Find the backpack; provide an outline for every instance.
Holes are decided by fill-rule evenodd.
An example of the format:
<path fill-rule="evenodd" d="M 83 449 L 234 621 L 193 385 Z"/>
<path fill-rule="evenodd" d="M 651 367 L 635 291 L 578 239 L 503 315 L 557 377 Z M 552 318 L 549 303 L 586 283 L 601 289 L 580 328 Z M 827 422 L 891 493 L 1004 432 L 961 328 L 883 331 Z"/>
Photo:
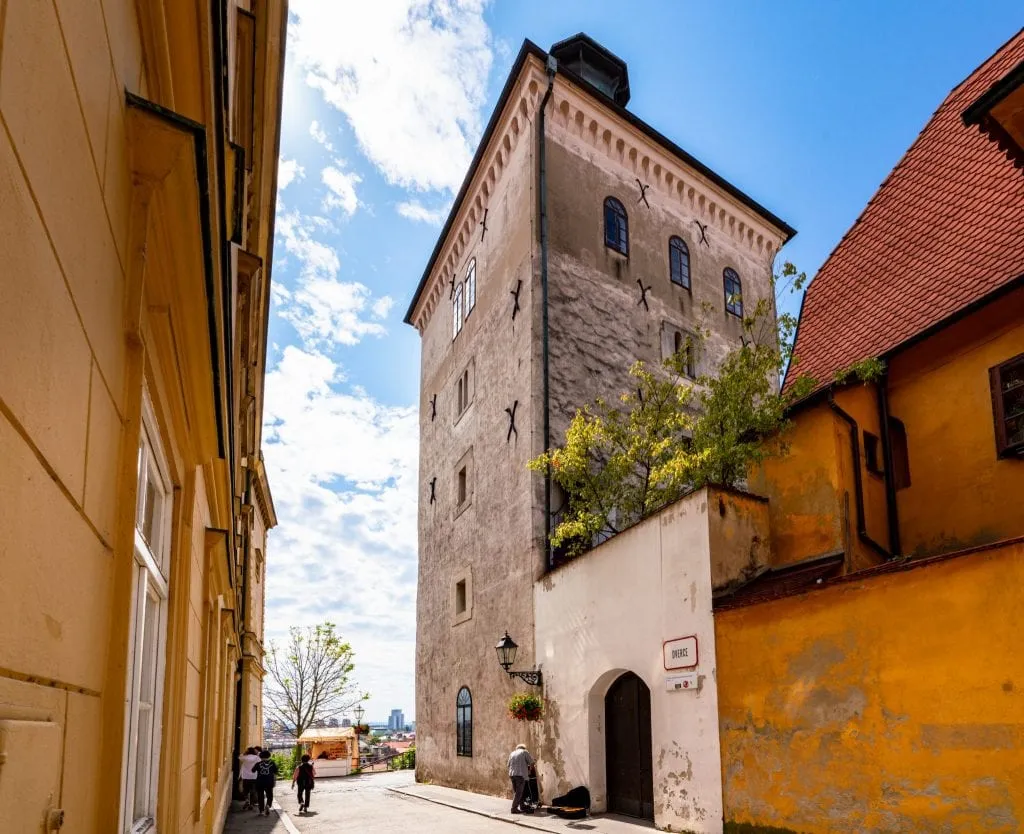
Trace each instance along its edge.
<path fill-rule="evenodd" d="M 299 765 L 298 783 L 303 786 L 308 786 L 312 787 L 314 783 L 314 767 L 311 761 Z"/>

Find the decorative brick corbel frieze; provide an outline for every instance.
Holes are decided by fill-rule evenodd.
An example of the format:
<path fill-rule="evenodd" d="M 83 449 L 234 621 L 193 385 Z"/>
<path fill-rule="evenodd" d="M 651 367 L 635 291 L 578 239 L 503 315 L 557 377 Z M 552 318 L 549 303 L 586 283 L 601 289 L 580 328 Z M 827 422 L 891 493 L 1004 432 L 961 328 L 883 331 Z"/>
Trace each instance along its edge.
<path fill-rule="evenodd" d="M 565 84 L 556 84 L 551 109 L 553 128 L 561 130 L 588 150 L 597 153 L 649 187 L 643 194 L 657 192 L 703 220 L 703 225 L 718 229 L 735 242 L 744 244 L 754 253 L 770 263 L 784 240 L 784 236 L 740 206 L 735 200 L 647 137 L 619 118 L 587 100 L 584 94 Z"/>

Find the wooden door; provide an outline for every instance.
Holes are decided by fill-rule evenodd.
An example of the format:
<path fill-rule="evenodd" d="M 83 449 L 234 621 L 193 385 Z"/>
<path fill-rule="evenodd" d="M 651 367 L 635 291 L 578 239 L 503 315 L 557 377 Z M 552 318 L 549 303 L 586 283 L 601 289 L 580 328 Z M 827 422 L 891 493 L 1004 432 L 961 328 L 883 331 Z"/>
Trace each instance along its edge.
<path fill-rule="evenodd" d="M 626 673 L 615 681 L 605 697 L 606 763 L 608 806 L 610 812 L 653 820 L 653 775 L 650 708 L 650 691 L 641 679 L 633 673 Z"/>

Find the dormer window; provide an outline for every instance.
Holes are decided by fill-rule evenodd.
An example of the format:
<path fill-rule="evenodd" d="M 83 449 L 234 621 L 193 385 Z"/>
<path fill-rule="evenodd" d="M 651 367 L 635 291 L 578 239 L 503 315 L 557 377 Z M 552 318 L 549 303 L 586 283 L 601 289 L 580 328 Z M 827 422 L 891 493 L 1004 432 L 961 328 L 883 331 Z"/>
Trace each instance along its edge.
<path fill-rule="evenodd" d="M 605 245 L 610 248 L 628 257 L 628 220 L 625 208 L 619 200 L 613 197 L 607 197 L 604 203 L 604 221 Z"/>
<path fill-rule="evenodd" d="M 690 279 L 690 258 L 687 244 L 679 236 L 672 236 L 669 241 L 669 252 L 670 278 L 671 282 L 688 290 L 691 288 Z"/>
<path fill-rule="evenodd" d="M 740 318 L 743 318 L 743 305 L 741 281 L 737 273 L 732 268 L 726 268 L 723 273 L 723 279 L 725 306 L 727 313 L 731 314 Z"/>

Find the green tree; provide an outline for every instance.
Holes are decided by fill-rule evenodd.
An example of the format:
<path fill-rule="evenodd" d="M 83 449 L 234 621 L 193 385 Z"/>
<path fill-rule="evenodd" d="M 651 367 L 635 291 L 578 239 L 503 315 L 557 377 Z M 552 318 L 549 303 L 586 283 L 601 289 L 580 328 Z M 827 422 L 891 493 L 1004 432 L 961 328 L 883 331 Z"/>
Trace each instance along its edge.
<path fill-rule="evenodd" d="M 264 693 L 264 704 L 266 716 L 293 730 L 297 738 L 309 727 L 336 714 L 345 712 L 370 696 L 360 693 L 352 680 L 354 668 L 352 648 L 336 633 L 334 624 L 326 622 L 305 628 L 291 627 L 286 645 L 282 648 L 272 641 L 265 658 L 268 673 Z"/>
<path fill-rule="evenodd" d="M 771 301 L 761 300 L 742 322 L 741 343 L 724 357 L 715 372 L 689 379 L 687 373 L 708 335 L 704 329 L 658 368 L 651 369 L 638 362 L 629 370 L 635 386 L 613 404 L 602 399 L 579 409 L 568 427 L 564 445 L 534 458 L 528 465 L 535 471 L 548 472 L 568 496 L 568 507 L 551 535 L 552 544 L 576 556 L 596 540 L 617 533 L 688 491 L 709 484 L 736 486 L 744 479 L 750 466 L 785 449 L 778 437 L 786 422 L 786 408 L 814 388 L 813 381 L 801 377 L 783 394 L 780 379 L 787 366 L 796 361 L 791 349 L 796 320 L 786 314 L 776 319 Z M 775 278 L 776 288 L 801 289 L 807 278 L 788 262 Z"/>

